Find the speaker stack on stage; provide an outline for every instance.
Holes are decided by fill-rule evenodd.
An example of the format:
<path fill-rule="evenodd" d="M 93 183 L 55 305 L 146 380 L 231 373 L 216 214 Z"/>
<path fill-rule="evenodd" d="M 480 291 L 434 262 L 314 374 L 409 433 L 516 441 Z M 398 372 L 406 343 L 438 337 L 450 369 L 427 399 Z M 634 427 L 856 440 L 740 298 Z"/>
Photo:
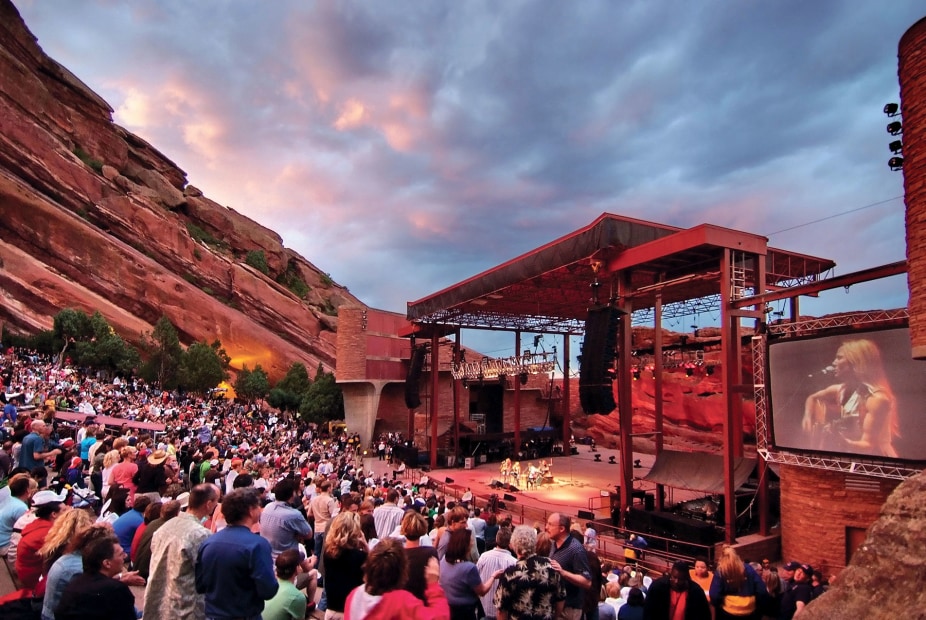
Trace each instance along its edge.
<path fill-rule="evenodd" d="M 414 409 L 420 406 L 421 402 L 419 394 L 419 382 L 425 359 L 427 352 L 427 345 L 418 345 L 413 349 L 405 384 L 405 401 L 407 408 Z"/>
<path fill-rule="evenodd" d="M 625 312 L 611 306 L 600 306 L 589 309 L 585 330 L 585 336 L 582 348 L 580 365 L 579 388 L 580 403 L 585 414 L 608 414 L 616 408 L 612 387 L 614 362 L 616 356 L 618 319 Z"/>

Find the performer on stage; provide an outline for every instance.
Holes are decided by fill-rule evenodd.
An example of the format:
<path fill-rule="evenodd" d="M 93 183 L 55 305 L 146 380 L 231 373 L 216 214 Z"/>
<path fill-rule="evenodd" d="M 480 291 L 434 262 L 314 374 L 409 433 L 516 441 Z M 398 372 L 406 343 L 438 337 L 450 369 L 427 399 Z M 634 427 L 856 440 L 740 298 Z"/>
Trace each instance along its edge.
<path fill-rule="evenodd" d="M 519 479 L 521 475 L 521 467 L 519 461 L 515 461 L 511 466 L 509 471 L 510 475 L 513 479 L 513 484 L 520 484 Z"/>
<path fill-rule="evenodd" d="M 540 471 L 538 467 L 533 463 L 531 463 L 528 470 L 527 486 L 530 488 L 534 488 L 538 483 L 540 479 Z"/>
<path fill-rule="evenodd" d="M 548 464 L 545 460 L 541 460 L 540 465 L 540 483 L 547 482 L 552 482 L 552 461 Z"/>
<path fill-rule="evenodd" d="M 510 458 L 506 458 L 501 464 L 500 469 L 500 474 L 503 482 L 507 483 L 509 477 L 511 473 L 512 463 Z"/>

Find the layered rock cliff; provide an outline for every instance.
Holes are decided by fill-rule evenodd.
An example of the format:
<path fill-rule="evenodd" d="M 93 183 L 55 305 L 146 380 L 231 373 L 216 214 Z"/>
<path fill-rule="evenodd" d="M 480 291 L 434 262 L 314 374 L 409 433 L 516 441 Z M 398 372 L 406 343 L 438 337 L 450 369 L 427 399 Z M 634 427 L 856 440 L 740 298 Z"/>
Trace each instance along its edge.
<path fill-rule="evenodd" d="M 135 343 L 165 313 L 177 328 L 183 342 L 220 339 L 237 367 L 260 364 L 273 376 L 280 377 L 293 361 L 334 368 L 337 307 L 361 302 L 306 259 L 283 246 L 281 236 L 233 210 L 208 199 L 201 191 L 188 183 L 186 173 L 146 141 L 114 123 L 112 107 L 62 66 L 45 54 L 9 0 L 0 0 L 0 298 L 0 321 L 6 329 L 30 332 L 51 327 L 54 314 L 67 307 L 101 312 L 122 336 Z M 264 255 L 267 274 L 245 263 L 248 252 Z"/>

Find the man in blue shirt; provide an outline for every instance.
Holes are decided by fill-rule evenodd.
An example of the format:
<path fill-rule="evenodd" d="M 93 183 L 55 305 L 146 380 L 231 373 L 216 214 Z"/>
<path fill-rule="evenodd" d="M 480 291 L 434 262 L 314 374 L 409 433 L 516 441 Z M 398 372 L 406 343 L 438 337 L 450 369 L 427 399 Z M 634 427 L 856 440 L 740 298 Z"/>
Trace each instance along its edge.
<path fill-rule="evenodd" d="M 12 398 L 8 403 L 6 403 L 3 409 L 3 414 L 0 418 L 0 425 L 6 420 L 8 420 L 15 425 L 17 418 L 16 398 Z"/>
<path fill-rule="evenodd" d="M 312 549 L 314 542 L 313 531 L 303 514 L 293 507 L 292 502 L 300 497 L 297 492 L 299 483 L 290 478 L 285 478 L 275 485 L 273 492 L 276 501 L 266 506 L 260 517 L 260 535 L 269 541 L 271 545 L 273 559 L 285 550 L 292 549 L 298 550 L 299 543 L 304 543 L 308 545 L 307 549 Z M 304 570 L 309 570 L 313 566 L 306 566 Z"/>
<path fill-rule="evenodd" d="M 21 448 L 19 465 L 24 468 L 30 471 L 39 466 L 43 466 L 46 459 L 56 456 L 62 452 L 57 448 L 50 450 L 47 449 L 48 438 L 52 429 L 43 420 L 36 420 L 32 422 L 31 428 L 32 432 L 23 439 Z"/>
<path fill-rule="evenodd" d="M 144 513 L 151 501 L 151 497 L 140 495 L 135 498 L 132 509 L 128 510 L 116 519 L 112 526 L 122 548 L 128 555 L 131 551 L 131 547 L 133 539 L 137 529 L 144 521 Z"/>
<path fill-rule="evenodd" d="M 207 619 L 223 620 L 235 618 L 259 619 L 264 606 L 264 601 L 272 598 L 278 590 L 278 584 L 274 573 L 270 543 L 250 530 L 258 522 L 261 512 L 258 495 L 250 487 L 232 490 L 222 501 L 221 508 L 228 526 L 205 540 L 199 549 L 195 569 L 196 591 L 205 595 L 205 610 Z"/>
<path fill-rule="evenodd" d="M 582 617 L 585 593 L 591 586 L 591 572 L 586 551 L 582 543 L 576 538 L 570 535 L 571 520 L 568 516 L 553 512 L 548 518 L 545 530 L 553 545 L 550 558 L 553 569 L 560 573 L 565 583 L 566 593 L 565 606 L 563 617 L 567 620 L 578 620 Z"/>

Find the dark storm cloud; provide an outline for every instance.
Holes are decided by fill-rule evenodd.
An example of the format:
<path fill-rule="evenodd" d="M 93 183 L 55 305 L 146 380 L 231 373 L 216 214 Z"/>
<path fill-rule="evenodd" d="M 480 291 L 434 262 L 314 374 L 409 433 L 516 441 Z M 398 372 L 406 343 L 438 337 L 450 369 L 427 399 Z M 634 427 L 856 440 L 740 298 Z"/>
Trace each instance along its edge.
<path fill-rule="evenodd" d="M 765 234 L 799 226 L 771 237 L 772 245 L 832 258 L 855 269 L 903 258 L 902 206 L 894 202 L 808 227 L 798 225 L 902 194 L 900 175 L 888 172 L 882 104 L 897 97 L 896 52 L 898 39 L 925 11 L 916 3 L 775 2 L 333 2 L 81 2 L 15 0 L 45 49 L 112 103 L 117 121 L 148 139 L 178 163 L 206 194 L 280 232 L 286 242 L 370 304 L 394 309 L 584 226 L 604 211 L 685 227 L 705 222 Z M 865 252 L 846 252 L 846 235 Z"/>

